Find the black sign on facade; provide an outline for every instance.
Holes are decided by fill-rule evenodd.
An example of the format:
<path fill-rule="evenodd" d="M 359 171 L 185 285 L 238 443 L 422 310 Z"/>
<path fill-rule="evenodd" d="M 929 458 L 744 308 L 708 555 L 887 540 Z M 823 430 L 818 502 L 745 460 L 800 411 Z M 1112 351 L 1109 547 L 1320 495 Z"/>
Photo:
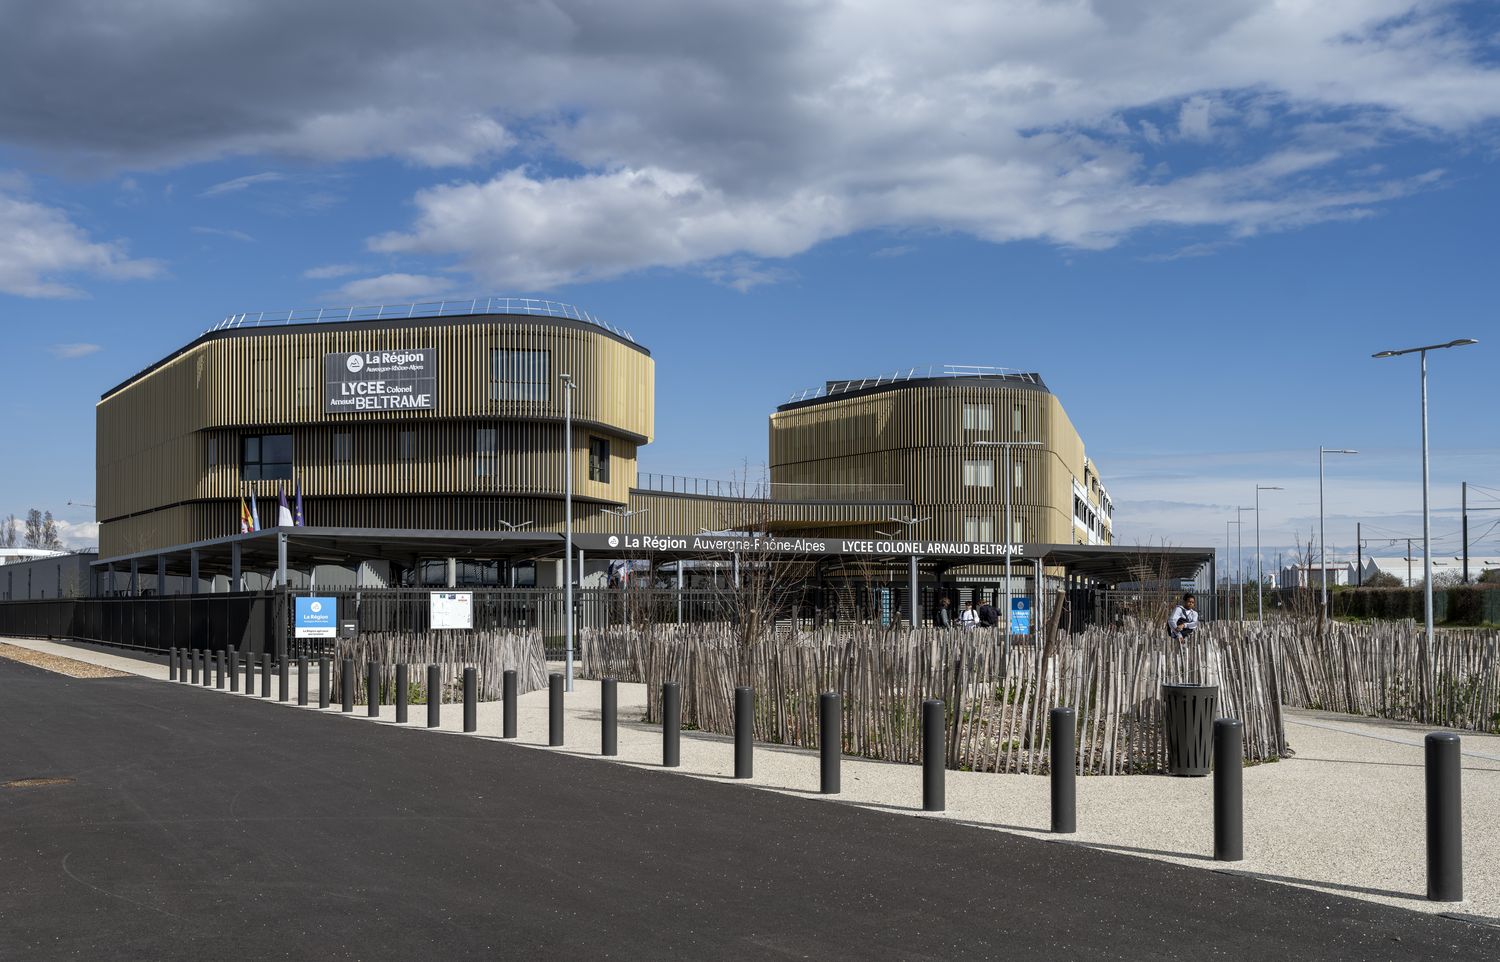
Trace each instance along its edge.
<path fill-rule="evenodd" d="M 349 413 L 362 411 L 409 410 L 430 410 L 435 408 L 437 352 L 430 348 L 402 348 L 389 350 L 326 354 L 324 362 L 324 413 Z"/>

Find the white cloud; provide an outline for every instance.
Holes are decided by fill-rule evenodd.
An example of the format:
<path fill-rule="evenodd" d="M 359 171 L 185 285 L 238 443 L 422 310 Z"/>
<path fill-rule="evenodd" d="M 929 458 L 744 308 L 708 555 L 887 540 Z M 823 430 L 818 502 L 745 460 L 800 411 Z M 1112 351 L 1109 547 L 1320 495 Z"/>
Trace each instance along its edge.
<path fill-rule="evenodd" d="M 66 343 L 52 345 L 48 350 L 60 359 L 74 359 L 84 357 L 96 353 L 102 349 L 101 345 L 93 343 Z"/>
<path fill-rule="evenodd" d="M 352 281 L 327 295 L 328 300 L 341 303 L 370 304 L 405 302 L 438 295 L 452 288 L 452 280 L 447 278 L 406 273 L 389 273 Z"/>
<path fill-rule="evenodd" d="M 62 210 L 25 197 L 0 192 L 0 292 L 26 297 L 59 298 L 84 296 L 84 292 L 63 278 L 79 274 L 115 279 L 137 279 L 157 276 L 163 268 L 159 261 L 129 257 L 123 243 L 116 241 L 95 241 Z"/>
<path fill-rule="evenodd" d="M 191 232 L 209 236 L 217 236 L 248 243 L 255 243 L 255 238 L 247 233 L 236 229 L 199 226 L 193 226 Z"/>
<path fill-rule="evenodd" d="M 1193 96 L 1184 101 L 1179 110 L 1177 125 L 1179 136 L 1185 139 L 1203 142 L 1210 140 L 1212 136 L 1211 126 L 1212 122 L 1213 103 L 1207 98 L 1200 96 Z"/>
<path fill-rule="evenodd" d="M 200 192 L 198 196 L 202 198 L 206 198 L 244 191 L 250 187 L 260 184 L 279 182 L 285 180 L 285 175 L 277 172 L 263 172 L 242 176 L 214 184 Z"/>
<path fill-rule="evenodd" d="M 302 274 L 303 278 L 323 280 L 338 278 L 361 272 L 362 268 L 358 265 L 339 263 L 319 266 L 305 270 Z"/>

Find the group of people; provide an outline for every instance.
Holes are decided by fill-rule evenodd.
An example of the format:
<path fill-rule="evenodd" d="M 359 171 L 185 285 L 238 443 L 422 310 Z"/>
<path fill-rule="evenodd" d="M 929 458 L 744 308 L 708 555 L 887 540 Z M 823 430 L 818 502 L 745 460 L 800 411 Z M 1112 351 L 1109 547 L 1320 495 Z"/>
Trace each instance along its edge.
<path fill-rule="evenodd" d="M 967 630 L 981 627 L 988 628 L 998 627 L 1001 622 L 1001 611 L 985 599 L 977 606 L 971 601 L 964 601 L 955 618 L 950 597 L 943 597 L 934 618 L 935 626 L 941 628 L 957 627 Z"/>

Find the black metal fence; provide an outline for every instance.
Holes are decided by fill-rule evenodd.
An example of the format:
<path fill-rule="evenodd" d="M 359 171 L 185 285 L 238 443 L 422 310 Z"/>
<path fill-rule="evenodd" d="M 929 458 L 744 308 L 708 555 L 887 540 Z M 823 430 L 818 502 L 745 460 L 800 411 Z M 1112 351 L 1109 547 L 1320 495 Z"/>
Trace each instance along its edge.
<path fill-rule="evenodd" d="M 172 647 L 221 650 L 229 646 L 258 655 L 263 652 L 281 656 L 276 640 L 285 637 L 282 597 L 275 593 L 229 593 L 210 595 L 155 597 L 26 600 L 0 603 L 0 635 L 83 640 L 160 652 Z"/>

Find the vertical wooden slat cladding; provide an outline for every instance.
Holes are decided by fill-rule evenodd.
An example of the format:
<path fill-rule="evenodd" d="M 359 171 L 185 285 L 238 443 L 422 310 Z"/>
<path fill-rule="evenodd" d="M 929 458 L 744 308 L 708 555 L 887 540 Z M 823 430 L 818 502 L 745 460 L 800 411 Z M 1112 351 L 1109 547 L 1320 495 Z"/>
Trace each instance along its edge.
<path fill-rule="evenodd" d="M 842 397 L 836 394 L 812 402 L 782 407 L 770 418 L 770 470 L 773 483 L 836 484 L 901 483 L 919 516 L 933 516 L 923 536 L 963 540 L 965 518 L 988 518 L 997 541 L 1003 540 L 1003 448 L 975 445 L 977 441 L 1035 440 L 1043 443 L 1035 448 L 1012 448 L 1013 459 L 1012 518 L 1017 524 L 1017 541 L 1074 543 L 1072 482 L 1085 476 L 1084 445 L 1056 397 L 1043 389 L 1012 381 L 947 378 L 881 386 L 879 390 Z M 964 461 L 989 461 L 993 466 L 993 486 L 965 486 Z M 988 427 L 965 427 L 965 404 L 989 408 Z"/>
<path fill-rule="evenodd" d="M 654 432 L 654 362 L 647 351 L 591 325 L 517 314 L 372 323 L 310 325 L 215 332 L 107 394 L 97 405 L 97 462 L 101 550 L 106 556 L 171 545 L 237 531 L 238 499 L 246 493 L 275 497 L 277 481 L 241 481 L 241 441 L 246 435 L 290 433 L 305 499 L 331 506 L 404 496 L 563 495 L 563 372 L 574 375 L 573 485 L 578 498 L 625 505 L 636 479 L 636 451 Z M 323 413 L 323 358 L 326 353 L 430 348 L 437 352 L 437 393 L 435 409 Z M 491 351 L 545 351 L 548 360 L 545 398 L 511 399 L 492 395 Z M 608 439 L 612 455 L 608 482 L 589 479 L 589 437 Z M 480 427 L 495 430 L 495 455 L 480 468 L 476 444 Z M 352 456 L 347 462 L 334 458 L 335 435 L 350 434 Z M 401 432 L 411 431 L 414 458 L 401 458 Z M 353 524 L 331 511 L 321 524 Z"/>

